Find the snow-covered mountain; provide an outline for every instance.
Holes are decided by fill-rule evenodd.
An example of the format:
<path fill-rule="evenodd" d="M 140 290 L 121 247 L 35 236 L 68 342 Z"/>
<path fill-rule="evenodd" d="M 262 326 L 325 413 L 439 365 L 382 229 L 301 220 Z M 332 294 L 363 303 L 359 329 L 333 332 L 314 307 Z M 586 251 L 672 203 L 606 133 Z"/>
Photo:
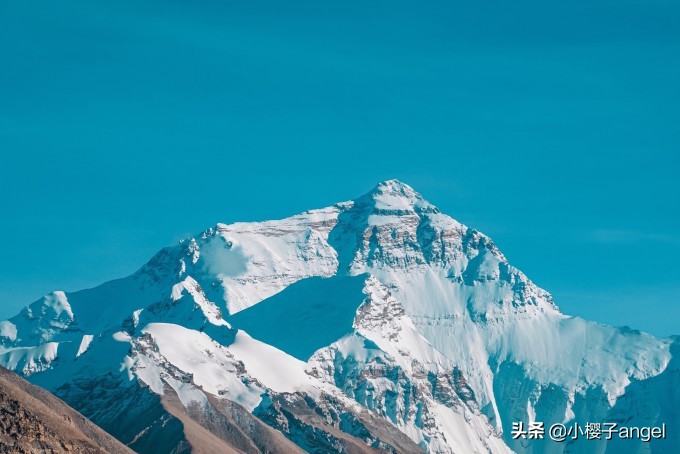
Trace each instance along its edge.
<path fill-rule="evenodd" d="M 609 327 L 562 314 L 550 296 L 509 263 L 490 238 L 440 212 L 407 185 L 391 179 L 355 200 L 280 220 L 216 226 L 159 253 L 133 275 L 71 294 L 55 290 L 0 325 L 0 364 L 24 374 L 31 381 L 50 390 L 126 444 L 140 452 L 179 452 L 190 449 L 208 452 L 434 452 L 439 453 L 512 452 L 680 452 L 678 413 L 680 406 L 679 339 L 661 339 L 630 329 Z M 631 426 L 669 426 L 666 440 L 570 440 L 561 443 L 512 437 L 513 422 L 546 424 L 614 422 Z"/>

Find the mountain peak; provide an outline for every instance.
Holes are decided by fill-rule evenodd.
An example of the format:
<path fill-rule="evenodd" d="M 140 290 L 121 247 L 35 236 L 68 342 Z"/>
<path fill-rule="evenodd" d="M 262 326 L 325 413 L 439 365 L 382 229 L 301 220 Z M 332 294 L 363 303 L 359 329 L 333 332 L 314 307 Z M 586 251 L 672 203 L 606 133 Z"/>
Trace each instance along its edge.
<path fill-rule="evenodd" d="M 410 186 L 396 179 L 389 179 L 381 182 L 368 193 L 356 200 L 360 204 L 371 204 L 376 211 L 396 212 L 438 212 L 438 209 L 432 205 Z"/>
<path fill-rule="evenodd" d="M 375 191 L 385 192 L 393 194 L 399 194 L 412 196 L 417 194 L 413 188 L 407 184 L 400 181 L 396 179 L 389 179 L 381 182 L 374 188 L 374 192 Z"/>

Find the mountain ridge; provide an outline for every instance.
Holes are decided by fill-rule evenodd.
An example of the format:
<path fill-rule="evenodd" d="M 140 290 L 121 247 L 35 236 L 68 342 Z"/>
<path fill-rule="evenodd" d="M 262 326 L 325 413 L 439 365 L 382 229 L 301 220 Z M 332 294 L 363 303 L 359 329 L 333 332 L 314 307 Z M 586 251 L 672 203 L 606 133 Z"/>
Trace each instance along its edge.
<path fill-rule="evenodd" d="M 357 199 L 275 221 L 219 224 L 175 246 L 164 248 L 134 274 L 78 293 L 53 292 L 0 325 L 0 364 L 16 369 L 82 409 L 96 387 L 90 384 L 107 376 L 112 389 L 131 389 L 162 418 L 171 419 L 161 401 L 168 392 L 176 394 L 183 408 L 210 427 L 200 414 L 215 414 L 215 401 L 232 402 L 305 449 L 341 450 L 363 445 L 390 451 L 409 452 L 415 448 L 433 452 L 559 452 L 560 445 L 541 442 L 527 444 L 508 436 L 515 421 L 573 422 L 614 417 L 624 400 L 634 407 L 639 398 L 627 393 L 633 384 L 665 375 L 662 387 L 679 383 L 670 351 L 678 341 L 596 324 L 562 314 L 551 296 L 511 265 L 490 238 L 444 214 L 405 183 L 389 179 Z M 115 436 L 143 446 L 145 434 L 153 434 L 154 421 Z M 657 423 L 669 403 L 660 399 L 638 416 L 641 422 Z M 121 417 L 130 402 L 114 405 L 109 416 L 89 410 L 95 421 Z M 605 448 L 600 442 L 569 447 L 583 453 Z M 679 445 L 677 438 L 654 444 L 661 452 Z M 323 420 L 305 416 L 310 410 Z M 632 444 L 635 453 L 646 445 Z"/>

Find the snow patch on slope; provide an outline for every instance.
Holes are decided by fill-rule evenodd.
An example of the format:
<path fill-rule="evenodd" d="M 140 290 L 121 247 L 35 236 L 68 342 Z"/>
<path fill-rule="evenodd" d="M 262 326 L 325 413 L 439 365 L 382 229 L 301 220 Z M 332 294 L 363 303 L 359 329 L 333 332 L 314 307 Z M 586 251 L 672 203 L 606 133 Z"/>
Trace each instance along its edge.
<path fill-rule="evenodd" d="M 57 317 L 61 316 L 63 311 L 68 317 L 68 318 L 73 319 L 74 315 L 70 304 L 64 292 L 62 291 L 55 291 L 50 294 L 46 295 L 44 299 L 44 307 L 51 309 Z"/>
<path fill-rule="evenodd" d="M 256 377 L 266 387 L 276 392 L 282 393 L 286 392 L 290 393 L 298 391 L 309 391 L 312 384 L 311 377 L 305 373 L 306 363 L 295 358 L 269 345 L 252 338 L 246 332 L 238 330 L 235 340 L 228 348 L 234 355 L 235 359 L 242 361 L 246 370 L 251 376 Z"/>
<path fill-rule="evenodd" d="M 15 324 L 9 321 L 2 321 L 0 324 L 0 337 L 3 337 L 7 339 L 11 342 L 15 341 L 17 337 L 17 328 Z"/>
<path fill-rule="evenodd" d="M 79 346 L 77 353 L 76 352 L 76 357 L 78 357 L 85 353 L 88 349 L 94 337 L 93 335 L 84 335 Z"/>
<path fill-rule="evenodd" d="M 24 375 L 29 376 L 34 373 L 46 370 L 50 368 L 51 364 L 57 357 L 59 342 L 49 342 L 47 343 L 33 347 L 20 347 L 5 349 L 0 355 L 0 365 L 11 370 L 20 370 Z"/>

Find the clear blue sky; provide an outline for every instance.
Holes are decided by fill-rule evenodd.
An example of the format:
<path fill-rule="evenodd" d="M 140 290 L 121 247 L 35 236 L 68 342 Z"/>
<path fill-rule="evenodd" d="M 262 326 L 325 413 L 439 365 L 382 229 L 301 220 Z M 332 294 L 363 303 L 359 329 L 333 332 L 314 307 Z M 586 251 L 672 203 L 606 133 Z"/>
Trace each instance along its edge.
<path fill-rule="evenodd" d="M 0 3 L 0 238 L 0 319 L 53 289 L 76 290 L 133 272 L 160 248 L 218 222 L 277 218 L 359 196 L 384 179 L 397 178 L 409 184 L 451 216 L 490 235 L 515 265 L 553 294 L 565 312 L 616 325 L 627 325 L 661 335 L 680 333 L 680 10 L 679 1 L 640 0 L 547 2 L 253 1 L 114 1 L 76 0 L 69 2 L 23 0 Z"/>

